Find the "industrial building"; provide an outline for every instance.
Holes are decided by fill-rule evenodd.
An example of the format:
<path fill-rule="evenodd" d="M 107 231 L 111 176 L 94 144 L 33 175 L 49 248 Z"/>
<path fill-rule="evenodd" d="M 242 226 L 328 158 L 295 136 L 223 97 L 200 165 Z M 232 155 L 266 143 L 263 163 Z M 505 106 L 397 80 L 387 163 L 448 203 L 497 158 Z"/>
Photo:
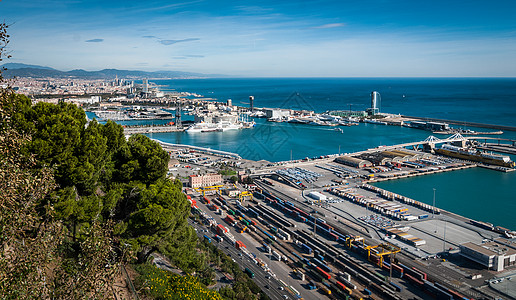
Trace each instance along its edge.
<path fill-rule="evenodd" d="M 330 114 L 335 116 L 346 117 L 350 117 L 363 118 L 367 116 L 367 113 L 363 111 L 342 110 L 337 110 L 339 111 L 331 111 Z"/>
<path fill-rule="evenodd" d="M 189 178 L 189 186 L 193 188 L 203 187 L 208 186 L 219 185 L 223 183 L 222 175 L 221 174 L 213 173 L 214 174 L 198 175 L 190 175 Z"/>
<path fill-rule="evenodd" d="M 363 168 L 372 166 L 372 163 L 369 161 L 349 156 L 339 156 L 341 157 L 337 157 L 334 161 L 338 163 L 346 165 L 357 168 Z"/>
<path fill-rule="evenodd" d="M 279 120 L 284 119 L 290 116 L 291 115 L 291 111 L 288 109 L 266 109 L 265 111 L 267 120 L 268 119 L 272 119 Z"/>
<path fill-rule="evenodd" d="M 498 272 L 503 270 L 507 267 L 512 266 L 516 264 L 516 243 L 506 239 L 500 238 L 485 243 L 477 244 L 469 242 L 459 245 L 461 252 L 460 254 L 464 257 L 480 264 L 487 268 Z"/>
<path fill-rule="evenodd" d="M 376 152 L 372 153 L 366 153 L 362 154 L 359 156 L 357 158 L 371 162 L 374 165 L 378 166 L 382 165 L 386 165 L 388 163 L 392 162 L 392 159 L 383 155 L 382 156 L 382 152 Z"/>
<path fill-rule="evenodd" d="M 433 131 L 446 131 L 450 130 L 449 124 L 446 123 L 434 122 L 414 121 L 410 121 L 410 127 L 413 128 L 426 130 Z"/>
<path fill-rule="evenodd" d="M 313 191 L 309 193 L 308 196 L 309 197 L 318 201 L 323 201 L 327 200 L 327 196 L 321 193 L 316 191 Z"/>

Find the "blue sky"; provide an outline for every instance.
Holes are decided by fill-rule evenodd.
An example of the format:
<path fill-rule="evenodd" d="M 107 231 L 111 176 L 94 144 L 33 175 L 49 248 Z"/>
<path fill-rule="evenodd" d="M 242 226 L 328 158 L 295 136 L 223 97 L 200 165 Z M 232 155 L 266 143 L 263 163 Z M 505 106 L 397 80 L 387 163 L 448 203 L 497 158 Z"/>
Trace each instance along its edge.
<path fill-rule="evenodd" d="M 321 77 L 465 77 L 516 76 L 516 0 L 482 1 L 425 1 L 349 0 L 331 1 L 320 0 L 308 1 L 214 1 L 202 0 L 178 1 L 150 0 L 146 1 L 120 0 L 109 1 L 55 0 L 0 0 L 0 17 L 10 25 L 11 42 L 8 47 L 14 62 L 44 65 L 63 70 L 78 69 L 95 70 L 107 68 L 150 70 L 175 70 L 244 76 Z"/>

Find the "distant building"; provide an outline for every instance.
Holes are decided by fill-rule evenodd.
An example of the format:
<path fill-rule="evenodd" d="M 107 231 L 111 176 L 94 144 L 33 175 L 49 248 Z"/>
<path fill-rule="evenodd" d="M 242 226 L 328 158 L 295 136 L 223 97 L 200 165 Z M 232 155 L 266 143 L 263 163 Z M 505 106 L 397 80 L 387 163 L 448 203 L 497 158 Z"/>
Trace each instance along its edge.
<path fill-rule="evenodd" d="M 496 272 L 502 271 L 507 267 L 512 266 L 516 264 L 516 243 L 506 239 L 500 238 L 493 241 L 490 241 L 485 243 L 477 244 L 469 242 L 458 245 L 461 251 L 460 254 L 464 257 L 478 263 L 491 270 L 498 271 Z"/>
<path fill-rule="evenodd" d="M 323 194 L 319 192 L 315 191 L 308 193 L 308 197 L 309 197 L 318 201 L 323 201 L 327 200 L 327 197 Z"/>
<path fill-rule="evenodd" d="M 200 175 L 190 175 L 189 178 L 189 186 L 193 188 L 204 187 L 208 186 L 219 185 L 223 183 L 222 174 L 213 173 L 212 174 Z"/>
<path fill-rule="evenodd" d="M 381 97 L 379 92 L 375 91 L 374 90 L 371 94 L 371 107 L 367 109 L 367 111 L 368 115 L 372 115 L 373 116 L 378 114 L 380 110 Z"/>
<path fill-rule="evenodd" d="M 445 123 L 437 122 L 414 121 L 410 121 L 410 127 L 413 128 L 426 130 L 431 131 L 445 131 L 450 130 L 449 124 Z"/>
<path fill-rule="evenodd" d="M 251 113 L 254 109 L 254 96 L 249 96 L 250 106 Z"/>
<path fill-rule="evenodd" d="M 369 161 L 349 156 L 339 156 L 341 157 L 337 157 L 334 161 L 338 163 L 346 165 L 357 168 L 363 168 L 367 167 L 372 166 L 372 163 Z"/>
<path fill-rule="evenodd" d="M 235 188 L 231 188 L 223 190 L 224 194 L 225 194 L 230 197 L 232 198 L 236 197 L 240 194 L 240 190 L 239 190 Z"/>
<path fill-rule="evenodd" d="M 266 109 L 265 111 L 267 119 L 283 119 L 288 117 L 291 115 L 291 111 L 288 109 Z"/>
<path fill-rule="evenodd" d="M 364 111 L 357 111 L 345 110 L 342 110 L 338 111 L 333 111 L 329 113 L 332 115 L 344 117 L 351 117 L 362 118 L 367 116 L 367 113 Z"/>

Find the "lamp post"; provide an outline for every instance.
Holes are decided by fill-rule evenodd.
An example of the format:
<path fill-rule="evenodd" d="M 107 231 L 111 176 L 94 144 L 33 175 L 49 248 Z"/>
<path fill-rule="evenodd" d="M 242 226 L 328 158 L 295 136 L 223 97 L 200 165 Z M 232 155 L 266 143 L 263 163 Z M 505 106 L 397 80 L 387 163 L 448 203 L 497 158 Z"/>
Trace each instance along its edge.
<path fill-rule="evenodd" d="M 435 218 L 435 194 L 436 190 L 437 189 L 433 188 L 433 201 L 432 214 L 433 214 L 432 218 Z"/>
<path fill-rule="evenodd" d="M 443 243 L 443 255 L 446 250 L 446 227 L 447 223 L 445 219 L 444 221 L 445 222 L 444 224 L 444 228 Z"/>
<path fill-rule="evenodd" d="M 437 189 L 433 188 L 433 201 L 432 214 L 432 218 L 435 219 L 435 194 L 436 190 Z M 436 222 L 436 228 L 434 232 L 435 233 L 437 233 L 437 223 L 434 219 L 434 222 Z"/>

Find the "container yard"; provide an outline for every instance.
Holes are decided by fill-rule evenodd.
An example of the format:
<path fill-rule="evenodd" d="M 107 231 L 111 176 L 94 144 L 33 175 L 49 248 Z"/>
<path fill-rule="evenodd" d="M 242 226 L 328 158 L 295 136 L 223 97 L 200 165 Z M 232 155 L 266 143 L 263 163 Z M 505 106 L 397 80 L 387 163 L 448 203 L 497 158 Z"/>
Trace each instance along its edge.
<path fill-rule="evenodd" d="M 495 276 L 487 270 L 479 270 L 477 265 L 460 254 L 460 245 L 469 242 L 480 244 L 488 240 L 511 235 L 513 231 L 493 224 L 467 219 L 418 201 L 374 186 L 374 182 L 380 179 L 391 178 L 389 173 L 399 174 L 394 176 L 416 176 L 465 167 L 476 166 L 463 161 L 418 154 L 407 150 L 397 154 L 417 157 L 417 159 L 405 162 L 392 160 L 389 165 L 361 168 L 340 164 L 330 157 L 325 161 L 301 161 L 288 168 L 282 167 L 272 168 L 262 175 L 251 175 L 255 184 L 247 186 L 245 192 L 254 195 L 245 201 L 219 193 L 204 196 L 193 193 L 189 195 L 193 211 L 201 216 L 204 224 L 212 228 L 217 237 L 207 235 L 213 242 L 221 239 L 242 253 L 243 257 L 257 266 L 279 285 L 289 298 L 319 299 L 323 296 L 330 299 L 406 299 L 427 297 L 448 299 L 496 299 L 497 291 L 485 289 L 485 280 Z M 387 155 L 396 156 L 395 150 Z"/>

